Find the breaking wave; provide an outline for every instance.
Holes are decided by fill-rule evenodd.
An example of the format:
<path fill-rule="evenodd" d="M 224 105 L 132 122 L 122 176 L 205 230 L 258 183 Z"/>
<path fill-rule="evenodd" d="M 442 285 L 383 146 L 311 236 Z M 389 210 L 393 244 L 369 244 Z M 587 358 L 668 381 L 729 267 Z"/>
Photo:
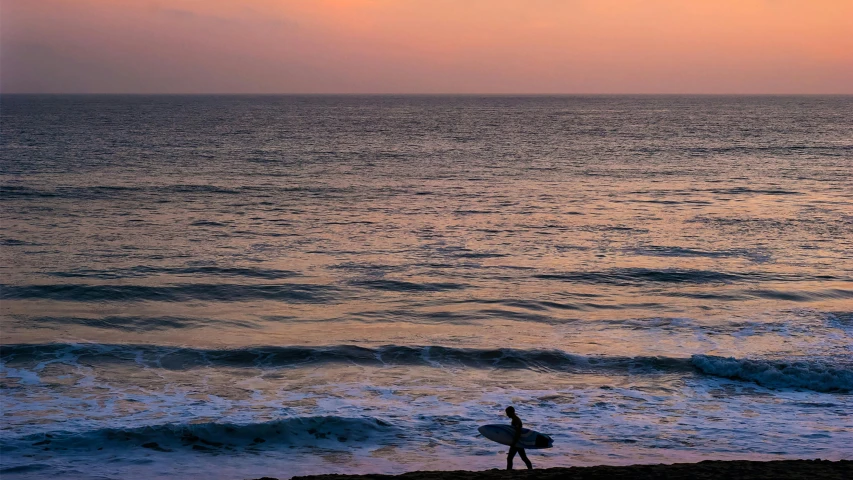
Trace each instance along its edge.
<path fill-rule="evenodd" d="M 833 367 L 816 362 L 807 362 L 797 361 L 793 362 L 741 359 L 704 355 L 694 355 L 689 362 L 704 374 L 738 380 L 750 381 L 769 388 L 788 388 L 805 389 L 821 392 L 850 392 L 853 388 L 853 370 Z"/>
<path fill-rule="evenodd" d="M 687 359 L 663 357 L 591 356 L 576 355 L 557 350 L 484 349 L 455 348 L 439 346 L 405 346 L 389 345 L 373 348 L 345 345 L 323 347 L 273 346 L 233 349 L 207 349 L 138 345 L 71 344 L 48 344 L 44 345 L 9 345 L 0 347 L 2 358 L 9 366 L 49 361 L 76 362 L 76 358 L 84 356 L 87 363 L 135 363 L 143 367 L 182 370 L 211 366 L 223 366 L 253 368 L 288 368 L 327 363 L 347 363 L 368 366 L 418 366 L 448 368 L 483 368 L 578 372 L 604 370 L 629 371 L 693 371 Z"/>
<path fill-rule="evenodd" d="M 398 428 L 383 420 L 371 417 L 308 416 L 272 420 L 265 422 L 244 424 L 211 422 L 203 423 L 168 423 L 126 428 L 107 428 L 81 432 L 69 431 L 56 431 L 4 439 L 2 443 L 4 451 L 12 451 L 35 446 L 46 450 L 59 449 L 63 450 L 72 449 L 96 450 L 114 448 L 142 448 L 163 452 L 169 452 L 185 449 L 214 452 L 242 448 L 262 448 L 266 445 L 289 444 L 330 446 L 355 442 L 364 442 L 374 437 L 396 433 Z"/>
<path fill-rule="evenodd" d="M 332 363 L 379 367 L 414 366 L 437 368 L 513 369 L 573 373 L 625 373 L 638 375 L 661 373 L 695 373 L 751 382 L 770 388 L 789 388 L 844 393 L 853 391 L 853 370 L 846 366 L 830 365 L 818 362 L 726 358 L 708 355 L 694 355 L 688 359 L 659 356 L 591 356 L 577 355 L 557 350 L 486 349 L 456 348 L 437 346 L 408 346 L 388 345 L 374 348 L 346 345 L 320 347 L 296 346 L 265 346 L 235 349 L 204 349 L 143 345 L 66 344 L 21 345 L 0 346 L 3 376 L 31 384 L 38 383 L 38 370 L 48 363 L 76 364 L 78 358 L 84 357 L 87 365 L 103 363 L 172 370 L 189 370 L 197 368 L 225 366 L 239 368 L 295 368 Z"/>

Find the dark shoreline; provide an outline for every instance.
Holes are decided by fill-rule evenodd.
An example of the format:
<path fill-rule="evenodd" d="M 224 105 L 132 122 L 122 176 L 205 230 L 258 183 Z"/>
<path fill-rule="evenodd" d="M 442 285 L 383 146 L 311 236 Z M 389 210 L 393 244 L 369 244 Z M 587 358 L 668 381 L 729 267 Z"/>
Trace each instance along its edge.
<path fill-rule="evenodd" d="M 619 466 L 608 466 L 553 468 L 529 471 L 525 470 L 449 471 L 418 471 L 397 475 L 383 475 L 377 474 L 351 475 L 331 474 L 293 477 L 293 480 L 440 480 L 454 479 L 475 480 L 505 480 L 517 478 L 551 480 L 658 479 L 683 479 L 687 480 L 728 479 L 755 480 L 787 479 L 848 480 L 853 479 L 853 460 L 834 461 L 822 460 L 786 460 L 762 462 L 758 461 L 713 461 L 709 460 L 695 463 Z M 257 480 L 274 480 L 273 476 Z"/>

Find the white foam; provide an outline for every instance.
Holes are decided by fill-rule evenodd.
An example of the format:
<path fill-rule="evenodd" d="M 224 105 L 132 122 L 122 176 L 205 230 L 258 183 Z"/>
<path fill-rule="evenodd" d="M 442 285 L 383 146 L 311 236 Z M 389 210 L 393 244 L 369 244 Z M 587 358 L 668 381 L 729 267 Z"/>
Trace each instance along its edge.
<path fill-rule="evenodd" d="M 690 362 L 704 373 L 716 376 L 751 381 L 763 386 L 782 388 L 798 388 L 812 390 L 819 392 L 848 392 L 853 390 L 853 371 L 841 368 L 836 368 L 817 363 L 741 359 L 704 355 L 693 355 Z"/>
<path fill-rule="evenodd" d="M 26 385 L 37 385 L 41 383 L 40 377 L 34 372 L 24 369 L 19 369 L 7 367 L 4 365 L 0 364 L 0 374 L 2 374 L 8 378 L 15 378 L 19 379 L 20 383 Z"/>

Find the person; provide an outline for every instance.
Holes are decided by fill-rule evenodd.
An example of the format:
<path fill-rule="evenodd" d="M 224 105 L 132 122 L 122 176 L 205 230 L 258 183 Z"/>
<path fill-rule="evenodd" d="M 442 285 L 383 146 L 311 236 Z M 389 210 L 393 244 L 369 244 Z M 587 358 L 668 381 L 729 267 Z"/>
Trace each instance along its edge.
<path fill-rule="evenodd" d="M 507 457 L 507 470 L 512 470 L 513 466 L 513 459 L 517 453 L 526 465 L 528 469 L 533 469 L 532 464 L 526 455 L 525 448 L 517 447 L 516 444 L 520 439 L 522 432 L 522 428 L 523 424 L 520 418 L 516 415 L 514 407 L 510 406 L 505 409 L 506 414 L 510 419 L 515 432 Z"/>

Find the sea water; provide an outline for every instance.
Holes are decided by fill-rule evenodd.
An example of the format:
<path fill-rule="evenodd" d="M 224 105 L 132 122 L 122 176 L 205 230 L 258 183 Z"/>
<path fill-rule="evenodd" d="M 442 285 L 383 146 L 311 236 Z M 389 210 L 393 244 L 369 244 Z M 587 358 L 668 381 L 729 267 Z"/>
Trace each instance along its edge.
<path fill-rule="evenodd" d="M 478 425 L 507 422 L 502 410 L 512 404 L 527 426 L 553 437 L 554 448 L 528 452 L 536 467 L 735 459 L 852 458 L 853 440 L 853 97 L 585 96 L 576 97 L 368 96 L 2 96 L 2 204 L 2 326 L 0 474 L 5 478 L 246 478 L 306 474 L 502 468 L 506 448 L 478 436 Z"/>

